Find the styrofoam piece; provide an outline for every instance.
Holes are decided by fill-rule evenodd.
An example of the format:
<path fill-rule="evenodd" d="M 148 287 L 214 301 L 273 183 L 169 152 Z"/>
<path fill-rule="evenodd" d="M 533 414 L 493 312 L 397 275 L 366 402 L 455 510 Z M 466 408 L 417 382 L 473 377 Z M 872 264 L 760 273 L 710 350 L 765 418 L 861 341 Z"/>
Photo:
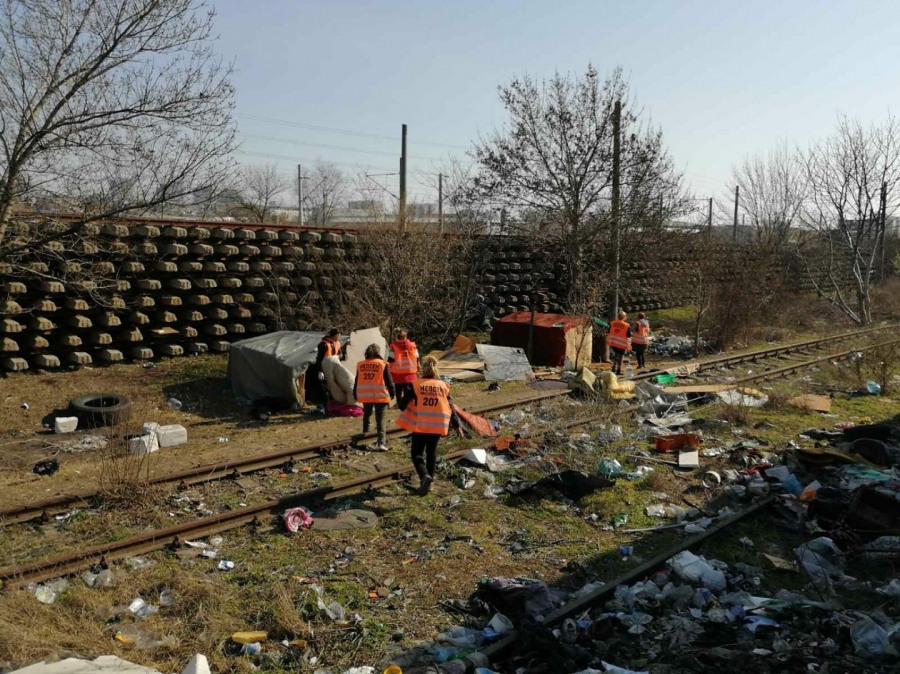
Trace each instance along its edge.
<path fill-rule="evenodd" d="M 464 458 L 469 461 L 481 465 L 485 465 L 487 462 L 487 451 L 484 449 L 477 449 L 473 448 L 468 450 Z"/>
<path fill-rule="evenodd" d="M 54 421 L 54 431 L 56 434 L 71 433 L 77 429 L 78 421 L 78 417 L 56 417 Z"/>
<path fill-rule="evenodd" d="M 136 455 L 144 455 L 153 453 L 159 451 L 159 444 L 156 434 L 149 434 L 129 439 L 129 452 Z"/>
<path fill-rule="evenodd" d="M 159 674 L 158 670 L 145 667 L 130 662 L 113 655 L 106 655 L 99 657 L 92 661 L 76 658 L 69 658 L 53 662 L 40 662 L 14 671 L 18 674 Z"/>
<path fill-rule="evenodd" d="M 147 435 L 155 433 L 160 426 L 157 422 L 144 422 L 142 426 L 142 435 Z"/>
<path fill-rule="evenodd" d="M 159 426 L 156 430 L 156 435 L 158 442 L 160 448 L 164 448 L 171 447 L 186 443 L 188 438 L 186 428 L 181 425 L 175 424 L 171 425 Z"/>
<path fill-rule="evenodd" d="M 205 655 L 201 654 L 196 654 L 190 661 L 182 671 L 181 674 L 211 674 L 211 672 L 208 661 Z"/>
<path fill-rule="evenodd" d="M 343 364 L 350 372 L 355 374 L 357 363 L 364 359 L 364 354 L 369 345 L 376 344 L 380 349 L 382 358 L 387 360 L 387 343 L 379 328 L 375 327 L 373 328 L 359 330 L 351 332 L 349 342 L 344 347 L 345 358 Z"/>

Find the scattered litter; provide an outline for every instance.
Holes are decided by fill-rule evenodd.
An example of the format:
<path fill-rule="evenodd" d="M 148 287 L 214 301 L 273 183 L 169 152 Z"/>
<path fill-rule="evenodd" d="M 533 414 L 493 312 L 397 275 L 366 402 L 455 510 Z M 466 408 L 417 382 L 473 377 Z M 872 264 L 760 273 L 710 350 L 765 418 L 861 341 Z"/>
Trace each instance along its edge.
<path fill-rule="evenodd" d="M 61 442 L 60 446 L 60 450 L 65 453 L 79 453 L 87 451 L 94 451 L 102 449 L 107 446 L 108 441 L 105 437 L 94 435 L 77 436 L 70 440 Z"/>
<path fill-rule="evenodd" d="M 707 488 L 712 488 L 721 485 L 722 481 L 721 475 L 716 471 L 706 471 L 703 475 L 701 479 L 702 483 Z"/>
<path fill-rule="evenodd" d="M 53 604 L 58 596 L 68 588 L 70 583 L 65 579 L 57 579 L 36 586 L 33 591 L 36 598 L 39 602 L 46 604 Z"/>
<path fill-rule="evenodd" d="M 118 629 L 116 634 L 115 639 L 121 643 L 128 646 L 132 646 L 138 649 L 152 649 L 160 647 L 172 647 L 176 642 L 173 636 L 169 635 L 162 638 L 158 638 L 153 634 L 145 630 L 140 626 L 136 624 L 129 624 Z"/>
<path fill-rule="evenodd" d="M 144 620 L 159 612 L 159 607 L 154 605 L 148 604 L 142 597 L 135 597 L 127 607 L 128 612 L 140 619 Z"/>
<path fill-rule="evenodd" d="M 313 519 L 310 513 L 303 507 L 296 507 L 284 511 L 283 518 L 286 529 L 290 532 L 295 533 L 301 530 L 309 529 L 313 523 Z"/>
<path fill-rule="evenodd" d="M 154 567 L 156 562 L 144 558 L 136 557 L 130 557 L 125 559 L 126 564 L 131 570 L 138 571 L 148 569 Z"/>
<path fill-rule="evenodd" d="M 850 626 L 850 633 L 854 646 L 856 654 L 865 658 L 878 659 L 888 656 L 898 656 L 898 652 L 891 642 L 889 633 L 869 617 L 865 617 Z"/>
<path fill-rule="evenodd" d="M 465 453 L 464 459 L 472 463 L 483 466 L 487 464 L 487 452 L 483 449 L 470 449 Z"/>
<path fill-rule="evenodd" d="M 168 399 L 167 404 L 171 409 L 176 411 L 181 410 L 183 406 L 182 402 L 177 399 L 173 397 Z"/>
<path fill-rule="evenodd" d="M 87 586 L 93 588 L 102 588 L 114 586 L 114 578 L 111 570 L 105 569 L 96 574 L 89 571 L 82 574 L 82 578 Z"/>
<path fill-rule="evenodd" d="M 327 604 L 325 603 L 324 590 L 317 583 L 310 586 L 312 591 L 316 594 L 318 608 L 323 611 L 333 621 L 337 622 L 346 621 L 347 617 L 346 611 L 343 606 L 337 602 L 333 601 Z"/>
<path fill-rule="evenodd" d="M 894 597 L 900 597 L 900 579 L 893 579 L 890 583 L 882 587 L 876 588 L 876 592 L 883 595 Z"/>
<path fill-rule="evenodd" d="M 699 459 L 699 453 L 696 449 L 692 451 L 678 453 L 678 468 L 696 468 L 700 466 Z"/>
<path fill-rule="evenodd" d="M 221 444 L 227 443 L 229 442 L 229 438 L 225 436 L 221 436 L 217 438 L 217 442 Z"/>
<path fill-rule="evenodd" d="M 49 476 L 55 474 L 59 469 L 59 460 L 55 459 L 48 459 L 37 462 L 33 468 L 33 473 L 43 476 Z"/>
<path fill-rule="evenodd" d="M 717 397 L 727 404 L 732 406 L 745 407 L 761 407 L 769 402 L 768 396 L 758 391 L 742 388 L 743 389 L 720 391 L 716 392 Z"/>
<path fill-rule="evenodd" d="M 775 628 L 780 627 L 779 623 L 772 619 L 764 616 L 751 615 L 745 617 L 745 626 L 751 633 L 755 633 L 759 627 L 771 627 Z"/>
<path fill-rule="evenodd" d="M 789 399 L 787 403 L 798 408 L 816 412 L 827 413 L 831 411 L 832 401 L 830 396 L 810 394 L 806 394 Z"/>
<path fill-rule="evenodd" d="M 235 562 L 227 560 L 221 560 L 217 565 L 217 569 L 221 571 L 229 571 L 235 569 Z"/>
<path fill-rule="evenodd" d="M 265 642 L 268 638 L 268 633 L 265 631 L 255 631 L 251 632 L 236 632 L 232 634 L 231 639 L 234 642 L 238 644 L 245 645 L 258 642 Z"/>
<path fill-rule="evenodd" d="M 78 417 L 56 417 L 54 420 L 54 433 L 59 434 L 73 433 L 77 429 L 78 423 Z"/>
<path fill-rule="evenodd" d="M 640 671 L 626 669 L 603 661 L 600 662 L 603 667 L 605 672 L 613 674 L 649 674 L 649 671 Z M 580 674 L 582 674 L 594 672 L 598 670 L 586 670 Z"/>

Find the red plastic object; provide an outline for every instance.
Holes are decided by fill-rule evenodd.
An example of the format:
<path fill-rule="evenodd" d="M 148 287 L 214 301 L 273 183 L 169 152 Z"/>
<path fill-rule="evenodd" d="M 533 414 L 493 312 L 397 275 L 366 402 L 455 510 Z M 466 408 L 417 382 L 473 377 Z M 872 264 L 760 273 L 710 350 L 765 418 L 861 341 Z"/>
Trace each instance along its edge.
<path fill-rule="evenodd" d="M 675 434 L 677 435 L 659 436 L 654 438 L 655 447 L 658 452 L 666 453 L 686 449 L 696 449 L 700 447 L 700 436 L 693 434 Z"/>

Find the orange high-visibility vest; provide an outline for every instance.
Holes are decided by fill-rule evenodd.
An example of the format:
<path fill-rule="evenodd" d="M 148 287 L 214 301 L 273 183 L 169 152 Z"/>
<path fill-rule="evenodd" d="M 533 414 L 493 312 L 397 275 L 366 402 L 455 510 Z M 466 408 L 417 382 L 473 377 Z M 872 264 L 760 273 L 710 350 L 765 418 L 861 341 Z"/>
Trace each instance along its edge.
<path fill-rule="evenodd" d="M 650 329 L 649 325 L 639 320 L 632 327 L 632 343 L 636 345 L 645 345 L 649 344 Z"/>
<path fill-rule="evenodd" d="M 326 350 L 325 357 L 337 356 L 340 352 L 340 345 L 337 341 L 325 338 L 324 337 L 322 341 L 326 344 Z"/>
<path fill-rule="evenodd" d="M 384 360 L 377 358 L 358 361 L 357 368 L 356 395 L 358 401 L 364 403 L 389 403 L 391 399 L 384 378 L 384 374 L 387 364 Z"/>
<path fill-rule="evenodd" d="M 393 352 L 394 358 L 394 362 L 389 364 L 390 371 L 392 375 L 413 375 L 418 372 L 417 353 L 417 349 L 415 343 L 407 340 L 392 343 L 390 347 Z M 407 349 L 406 343 L 410 345 Z"/>
<path fill-rule="evenodd" d="M 443 436 L 448 435 L 450 422 L 452 414 L 449 399 L 450 388 L 448 384 L 438 379 L 417 379 L 413 384 L 416 398 L 410 401 L 407 407 L 396 422 L 399 427 L 414 433 L 436 434 Z"/>
<path fill-rule="evenodd" d="M 610 347 L 627 351 L 630 347 L 628 335 L 629 326 L 627 322 L 620 320 L 615 320 L 610 323 L 609 331 L 606 340 L 606 344 Z"/>

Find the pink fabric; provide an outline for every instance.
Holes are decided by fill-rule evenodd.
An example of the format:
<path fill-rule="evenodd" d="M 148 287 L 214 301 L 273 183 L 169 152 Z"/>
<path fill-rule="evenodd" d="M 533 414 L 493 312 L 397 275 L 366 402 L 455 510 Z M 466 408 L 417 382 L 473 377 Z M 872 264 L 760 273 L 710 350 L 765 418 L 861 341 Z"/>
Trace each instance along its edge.
<path fill-rule="evenodd" d="M 325 405 L 325 409 L 327 416 L 359 417 L 363 416 L 363 411 L 361 407 L 354 405 L 348 405 L 332 401 L 330 401 Z"/>

